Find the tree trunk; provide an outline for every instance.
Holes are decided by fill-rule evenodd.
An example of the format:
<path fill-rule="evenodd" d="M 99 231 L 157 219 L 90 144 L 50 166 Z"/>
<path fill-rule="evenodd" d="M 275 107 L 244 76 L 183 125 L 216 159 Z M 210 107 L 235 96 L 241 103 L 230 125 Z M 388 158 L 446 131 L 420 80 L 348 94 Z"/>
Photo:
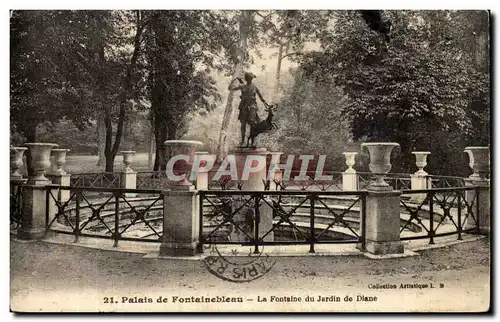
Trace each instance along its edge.
<path fill-rule="evenodd" d="M 280 81 L 281 69 L 283 58 L 285 43 L 284 45 L 281 41 L 278 51 L 278 57 L 275 80 L 275 84 L 273 94 L 273 99 L 275 102 L 278 101 L 279 90 L 280 86 Z M 288 48 L 289 42 L 287 42 L 287 50 Z"/>
<path fill-rule="evenodd" d="M 490 39 L 489 28 L 490 21 L 489 20 L 489 16 L 486 11 L 477 13 L 477 18 L 478 24 L 476 27 L 474 41 L 474 53 L 475 63 L 478 69 L 479 70 L 488 73 L 490 60 L 489 57 L 490 50 L 489 49 L 489 43 Z"/>
<path fill-rule="evenodd" d="M 110 154 L 112 153 L 108 153 L 106 154 L 105 165 L 105 172 L 113 172 L 114 166 L 114 161 L 116 154 L 114 155 Z"/>
<path fill-rule="evenodd" d="M 217 150 L 217 160 L 220 161 L 227 152 L 228 146 L 227 141 L 228 137 L 228 133 L 227 133 L 230 121 L 232 117 L 233 110 L 233 106 L 234 92 L 229 92 L 228 96 L 225 110 L 222 122 L 220 134 L 219 139 L 219 144 Z M 237 68 L 241 70 L 241 67 L 237 65 L 235 71 Z M 233 75 L 239 75 L 236 71 Z"/>
<path fill-rule="evenodd" d="M 114 157 L 111 152 L 112 148 L 112 142 L 113 136 L 111 116 L 111 111 L 109 107 L 107 107 L 105 113 L 104 119 L 106 135 L 105 136 L 105 172 L 113 172 L 114 158 Z"/>
<path fill-rule="evenodd" d="M 242 74 L 243 64 L 247 55 L 247 42 L 249 23 L 250 25 L 252 12 L 242 10 L 240 14 L 239 28 L 240 34 L 240 46 L 238 53 L 237 61 L 234 67 L 233 72 L 232 79 Z M 222 122 L 217 151 L 217 160 L 220 161 L 227 152 L 228 148 L 228 130 L 233 111 L 234 92 L 230 91 L 228 95 L 227 101 Z"/>
<path fill-rule="evenodd" d="M 110 108 L 107 108 L 105 120 L 106 124 L 106 142 L 105 146 L 106 166 L 105 172 L 113 172 L 114 159 L 119 150 L 124 128 L 124 124 L 126 116 L 128 95 L 132 90 L 132 76 L 139 56 L 141 37 L 145 26 L 142 21 L 140 11 L 137 11 L 137 21 L 136 19 L 137 26 L 136 33 L 134 37 L 134 50 L 124 78 L 122 90 L 119 100 L 119 114 L 114 144 L 112 141 L 112 136 L 111 113 Z"/>
<path fill-rule="evenodd" d="M 148 169 L 152 170 L 153 166 L 153 155 L 155 151 L 155 141 L 154 122 L 154 118 L 152 109 L 150 110 L 149 121 L 149 125 L 148 130 L 149 128 L 148 143 Z"/>
<path fill-rule="evenodd" d="M 151 91 L 151 109 L 154 116 L 153 120 L 154 128 L 153 126 L 156 145 L 155 163 L 154 161 L 153 171 L 160 171 L 166 168 L 164 141 L 165 142 L 167 138 L 167 129 L 165 121 L 166 116 L 164 115 L 166 107 L 165 104 L 165 86 L 156 79 L 153 81 L 154 85 Z"/>
<path fill-rule="evenodd" d="M 279 35 L 279 45 L 277 62 L 276 75 L 275 85 L 273 93 L 273 100 L 278 101 L 279 99 L 280 81 L 282 62 L 287 55 L 289 51 L 290 47 L 290 40 L 286 40 L 286 36 L 289 30 L 288 25 L 288 18 L 291 12 L 290 10 L 286 16 L 284 24 L 285 28 Z"/>
<path fill-rule="evenodd" d="M 238 53 L 237 61 L 234 67 L 233 71 L 232 80 L 243 72 L 243 63 L 247 55 L 247 41 L 249 25 L 251 22 L 252 13 L 250 11 L 242 10 L 240 14 L 240 46 Z M 226 108 L 224 112 L 219 138 L 219 144 L 217 147 L 217 160 L 220 161 L 227 152 L 228 148 L 228 144 L 227 144 L 229 124 L 233 115 L 233 108 L 234 92 L 230 91 L 227 97 Z"/>
<path fill-rule="evenodd" d="M 98 166 L 102 166 L 105 162 L 105 142 L 106 128 L 104 123 L 103 116 L 104 113 L 98 111 L 97 116 L 97 121 L 96 128 L 97 132 L 98 150 L 98 160 L 96 165 Z"/>
<path fill-rule="evenodd" d="M 114 160 L 119 150 L 123 134 L 123 131 L 125 120 L 126 111 L 125 102 L 120 103 L 120 109 L 118 121 L 117 128 L 115 136 L 115 140 L 113 144 L 106 144 L 106 154 L 105 152 L 106 160 L 106 172 L 113 172 Z M 112 131 L 111 130 L 110 139 L 110 143 L 112 138 Z M 111 129 L 111 122 L 109 122 L 109 126 Z"/>
<path fill-rule="evenodd" d="M 148 141 L 148 146 L 149 144 L 148 151 L 148 169 L 150 169 L 151 170 L 153 166 L 153 155 L 155 152 L 155 138 L 154 131 L 155 130 L 151 129 L 150 130 Z"/>
<path fill-rule="evenodd" d="M 155 161 L 153 171 L 161 171 L 166 169 L 165 150 L 164 142 L 167 140 L 167 130 L 163 122 L 157 117 L 155 120 L 155 131 L 156 150 Z"/>

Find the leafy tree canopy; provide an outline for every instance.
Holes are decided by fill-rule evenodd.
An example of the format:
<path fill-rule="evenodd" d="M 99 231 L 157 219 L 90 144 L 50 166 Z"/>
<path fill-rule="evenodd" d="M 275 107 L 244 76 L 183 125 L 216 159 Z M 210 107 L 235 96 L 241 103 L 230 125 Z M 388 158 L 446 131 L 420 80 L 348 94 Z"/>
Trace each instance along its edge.
<path fill-rule="evenodd" d="M 335 85 L 341 87 L 349 99 L 342 112 L 343 117 L 349 121 L 354 138 L 398 142 L 402 147 L 402 154 L 406 155 L 415 150 L 443 150 L 436 138 L 442 139 L 452 132 L 463 139 L 460 146 L 474 140 L 484 142 L 484 134 L 478 129 L 477 122 L 478 115 L 488 115 L 488 108 L 473 112 L 470 104 L 479 101 L 488 102 L 489 92 L 489 76 L 474 64 L 471 54 L 458 45 L 462 40 L 466 18 L 457 13 L 442 11 L 391 11 L 385 12 L 392 24 L 390 40 L 371 30 L 361 18 L 359 12 L 343 11 L 336 14 L 336 21 L 332 32 L 324 34 L 321 39 L 323 51 L 310 54 L 302 60 L 302 67 L 308 77 L 312 79 L 320 86 L 329 86 L 324 80 L 333 77 Z M 408 170 L 413 161 L 406 159 L 402 166 Z"/>

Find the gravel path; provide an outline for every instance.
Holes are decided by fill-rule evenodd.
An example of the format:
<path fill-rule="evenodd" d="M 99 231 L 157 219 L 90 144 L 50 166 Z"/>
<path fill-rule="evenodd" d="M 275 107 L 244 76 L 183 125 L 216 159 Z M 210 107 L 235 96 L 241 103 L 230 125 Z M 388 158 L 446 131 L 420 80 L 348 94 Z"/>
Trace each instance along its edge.
<path fill-rule="evenodd" d="M 276 264 L 265 276 L 252 282 L 237 284 L 225 281 L 209 273 L 202 262 L 191 260 L 174 260 L 145 258 L 139 254 L 107 251 L 37 242 L 23 242 L 11 241 L 11 309 L 15 311 L 245 311 L 440 311 L 486 311 L 489 306 L 490 245 L 487 238 L 448 247 L 420 252 L 420 256 L 379 260 L 373 260 L 355 256 L 276 258 Z M 173 302 L 173 297 L 212 296 L 242 297 L 245 303 L 185 303 Z M 401 283 L 433 285 L 433 289 L 399 289 Z M 369 288 L 375 284 L 395 284 L 399 288 L 394 290 L 375 290 Z M 271 302 L 271 296 L 300 298 L 302 302 Z M 317 302 L 319 296 L 341 298 L 340 302 Z M 377 297 L 377 301 L 357 301 L 357 295 Z M 129 299 L 135 302 L 135 298 L 147 301 L 149 297 L 154 303 L 128 303 Z M 107 304 L 104 297 L 111 298 L 119 303 Z M 307 295 L 315 298 L 315 302 L 304 302 Z M 157 303 L 159 296 L 167 299 L 168 303 Z M 344 302 L 345 296 L 352 296 L 353 302 Z M 258 302 L 266 296 L 267 302 Z"/>

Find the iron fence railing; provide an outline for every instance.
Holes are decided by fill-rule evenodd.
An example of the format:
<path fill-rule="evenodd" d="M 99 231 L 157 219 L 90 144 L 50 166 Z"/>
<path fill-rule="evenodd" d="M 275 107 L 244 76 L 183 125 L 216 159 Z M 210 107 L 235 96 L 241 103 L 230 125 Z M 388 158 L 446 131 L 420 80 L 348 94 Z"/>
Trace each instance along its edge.
<path fill-rule="evenodd" d="M 79 187 L 102 188 L 121 188 L 121 174 L 117 172 L 100 172 L 98 173 L 82 173 L 72 174 L 70 178 L 70 185 L 74 187 Z"/>
<path fill-rule="evenodd" d="M 465 187 L 466 185 L 467 180 L 466 178 L 450 176 L 428 175 L 427 174 L 428 181 L 429 179 L 430 187 L 428 188 L 446 188 Z"/>
<path fill-rule="evenodd" d="M 315 174 L 308 174 L 308 179 L 304 180 L 299 180 L 292 176 L 292 178 L 282 179 L 281 177 L 262 181 L 267 191 L 273 183 L 273 190 L 330 191 L 342 191 L 343 172 L 333 171 L 327 171 L 321 174 L 331 176 L 329 180 L 317 179 Z M 117 172 L 106 172 L 102 173 L 88 173 L 72 174 L 71 179 L 71 186 L 78 187 L 115 188 L 121 187 L 121 173 Z M 377 175 L 381 175 L 388 184 L 395 190 L 411 190 L 411 174 L 393 173 L 377 174 L 370 172 L 355 172 L 358 190 L 366 189 L 369 184 Z M 168 179 L 165 171 L 142 171 L 137 173 L 136 189 L 169 189 Z M 212 170 L 208 180 L 208 190 L 242 190 L 245 186 L 245 181 L 232 180 L 229 175 L 224 175 L 216 180 L 213 177 L 214 172 Z M 434 188 L 465 187 L 467 179 L 460 177 L 433 175 L 426 175 L 429 189 Z M 191 183 L 196 184 L 196 180 Z"/>
<path fill-rule="evenodd" d="M 306 244 L 310 245 L 310 252 L 314 252 L 314 245 L 324 243 L 360 243 L 364 248 L 365 238 L 365 232 L 364 223 L 366 191 L 348 192 L 334 191 L 245 191 L 222 190 L 218 191 L 199 191 L 200 227 L 200 251 L 204 244 L 228 244 L 253 245 L 255 253 L 259 251 L 259 246 L 268 245 L 289 245 Z M 331 203 L 333 197 L 347 197 L 351 197 L 344 206 L 339 207 Z M 350 216 L 357 205 L 357 221 L 346 217 Z M 294 198 L 285 201 L 283 197 Z M 266 216 L 261 214 L 267 212 Z"/>
<path fill-rule="evenodd" d="M 80 236 L 104 238 L 114 240 L 114 247 L 118 246 L 118 240 L 157 242 L 162 238 L 163 208 L 163 195 L 161 191 L 153 190 L 106 188 L 74 187 L 64 187 L 52 185 L 46 187 L 46 230 L 75 236 L 75 242 L 79 241 Z M 67 198 L 62 202 L 60 196 L 62 192 L 67 192 Z M 100 197 L 96 199 L 96 192 Z"/>
<path fill-rule="evenodd" d="M 22 193 L 23 185 L 15 181 L 11 181 L 10 186 L 10 224 L 11 228 L 16 229 L 21 225 L 22 219 L 22 205 L 23 207 L 22 198 Z"/>
<path fill-rule="evenodd" d="M 366 187 L 373 178 L 373 173 L 358 173 L 359 191 L 341 191 L 342 172 L 337 172 L 330 181 L 312 180 L 301 185 L 293 181 L 273 181 L 276 190 L 269 190 L 269 181 L 264 181 L 267 191 L 242 191 L 245 183 L 223 179 L 216 183 L 219 187 L 199 191 L 200 245 L 213 243 L 253 245 L 256 251 L 263 245 L 308 244 L 313 253 L 315 245 L 323 243 L 360 243 L 364 245 L 365 239 Z M 120 173 L 85 174 L 72 176 L 71 186 L 67 187 L 54 185 L 39 187 L 24 185 L 11 186 L 10 201 L 10 224 L 18 227 L 22 221 L 22 191 L 24 187 L 32 189 L 46 189 L 46 230 L 74 235 L 77 242 L 80 236 L 86 236 L 113 239 L 116 246 L 119 240 L 130 240 L 154 242 L 160 241 L 163 229 L 163 194 L 165 179 L 162 172 L 138 173 L 137 189 L 120 189 Z M 463 233 L 475 233 L 479 231 L 478 215 L 479 211 L 478 195 L 479 188 L 467 185 L 467 179 L 458 177 L 434 176 L 426 177 L 432 184 L 430 189 L 411 190 L 411 176 L 407 174 L 385 174 L 384 178 L 392 188 L 401 190 L 400 207 L 400 236 L 402 240 L 419 239 L 429 239 L 429 243 L 434 243 L 434 237 L 456 234 L 460 240 Z M 263 211 L 269 212 L 265 217 Z M 154 189 L 140 189 L 145 187 Z"/>
<path fill-rule="evenodd" d="M 402 216 L 407 216 L 400 230 L 400 239 L 404 240 L 428 238 L 430 244 L 434 244 L 434 238 L 440 236 L 457 235 L 457 239 L 462 240 L 462 233 L 479 233 L 479 222 L 477 214 L 479 213 L 479 205 L 477 199 L 479 191 L 478 187 L 460 187 L 456 188 L 440 188 L 405 191 L 409 199 L 400 198 L 400 204 L 403 210 Z M 408 228 L 412 223 L 420 227 L 420 233 L 410 232 Z"/>
<path fill-rule="evenodd" d="M 150 171 L 146 172 L 137 172 L 136 185 L 137 189 L 168 189 L 169 187 L 167 176 L 165 171 Z"/>
<path fill-rule="evenodd" d="M 290 190 L 313 191 L 342 191 L 342 172 L 328 172 L 321 175 L 328 176 L 332 177 L 329 179 L 316 179 L 320 177 L 315 175 L 310 175 L 308 179 L 306 180 L 289 179 L 285 180 L 281 179 L 274 179 L 272 180 L 275 185 L 276 190 Z"/>

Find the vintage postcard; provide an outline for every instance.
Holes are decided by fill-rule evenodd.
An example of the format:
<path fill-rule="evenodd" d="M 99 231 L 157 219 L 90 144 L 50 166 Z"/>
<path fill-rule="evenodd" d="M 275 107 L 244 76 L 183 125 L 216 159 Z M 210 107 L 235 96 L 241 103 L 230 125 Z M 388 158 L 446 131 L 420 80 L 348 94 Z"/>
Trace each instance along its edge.
<path fill-rule="evenodd" d="M 491 58 L 490 11 L 482 10 L 10 10 L 10 312 L 489 312 L 491 308 L 491 185 L 490 176 Z"/>

